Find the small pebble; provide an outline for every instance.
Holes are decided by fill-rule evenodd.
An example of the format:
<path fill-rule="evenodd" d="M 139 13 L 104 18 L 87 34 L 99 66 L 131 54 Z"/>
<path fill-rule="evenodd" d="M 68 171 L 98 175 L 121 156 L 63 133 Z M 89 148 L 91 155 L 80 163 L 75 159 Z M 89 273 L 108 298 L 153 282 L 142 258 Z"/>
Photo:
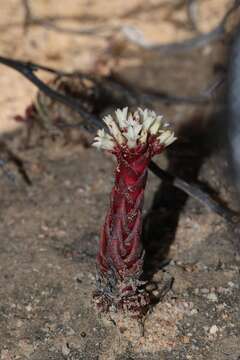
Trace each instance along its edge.
<path fill-rule="evenodd" d="M 196 315 L 198 312 L 198 310 L 196 309 L 192 309 L 190 313 L 190 315 Z"/>
<path fill-rule="evenodd" d="M 33 311 L 32 310 L 32 308 L 31 304 L 29 304 L 26 306 L 26 310 L 29 312 Z"/>
<path fill-rule="evenodd" d="M 222 311 L 226 306 L 226 304 L 224 303 L 220 303 L 222 304 L 217 305 L 217 309 L 218 311 Z"/>
<path fill-rule="evenodd" d="M 63 343 L 62 348 L 62 352 L 63 356 L 68 356 L 71 350 L 70 349 L 68 343 Z"/>
<path fill-rule="evenodd" d="M 71 336 L 75 334 L 75 331 L 70 327 L 68 327 L 66 333 L 67 336 Z"/>
<path fill-rule="evenodd" d="M 209 332 L 211 335 L 215 335 L 218 331 L 219 330 L 217 326 L 215 325 L 214 325 L 210 328 Z"/>
<path fill-rule="evenodd" d="M 183 336 L 182 338 L 182 342 L 185 344 L 188 344 L 190 340 L 188 336 Z"/>
<path fill-rule="evenodd" d="M 19 328 L 24 324 L 22 320 L 18 319 L 16 322 L 16 327 Z"/>
<path fill-rule="evenodd" d="M 208 300 L 216 302 L 217 300 L 218 302 L 218 298 L 216 294 L 215 293 L 211 293 L 207 295 Z"/>

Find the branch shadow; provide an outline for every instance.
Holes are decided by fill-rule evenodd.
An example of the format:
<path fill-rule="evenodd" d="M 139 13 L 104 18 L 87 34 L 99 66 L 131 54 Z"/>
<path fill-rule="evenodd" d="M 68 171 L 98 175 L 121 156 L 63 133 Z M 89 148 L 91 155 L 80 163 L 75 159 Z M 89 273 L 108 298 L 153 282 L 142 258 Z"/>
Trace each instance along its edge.
<path fill-rule="evenodd" d="M 144 275 L 144 279 L 151 280 L 153 276 L 158 270 L 162 268 L 170 261 L 168 256 L 170 248 L 174 241 L 180 215 L 188 199 L 188 195 L 170 184 L 163 181 L 156 192 L 150 209 L 143 221 L 143 245 L 145 250 Z M 194 117 L 191 121 L 183 126 L 180 130 L 178 137 L 178 141 L 171 147 L 167 150 L 168 166 L 167 170 L 171 173 L 182 178 L 188 182 L 196 182 L 202 165 L 204 160 L 211 152 L 214 145 L 213 141 L 207 138 L 209 135 L 209 124 L 206 131 L 206 127 L 203 127 L 203 123 L 199 117 Z"/>

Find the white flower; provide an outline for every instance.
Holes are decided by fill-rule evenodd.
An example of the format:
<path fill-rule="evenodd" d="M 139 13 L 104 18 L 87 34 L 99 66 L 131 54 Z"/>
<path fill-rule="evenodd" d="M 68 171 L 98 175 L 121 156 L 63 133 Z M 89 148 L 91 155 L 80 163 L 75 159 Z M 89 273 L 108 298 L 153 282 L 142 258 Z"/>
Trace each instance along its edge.
<path fill-rule="evenodd" d="M 95 139 L 94 146 L 108 150 L 113 150 L 116 145 L 124 146 L 125 145 L 130 148 L 133 148 L 148 141 L 148 139 L 152 138 L 160 144 L 166 147 L 176 140 L 176 138 L 168 123 L 163 122 L 163 118 L 161 115 L 157 115 L 154 111 L 139 108 L 134 114 L 128 113 L 128 108 L 126 107 L 121 110 L 117 109 L 115 113 L 116 115 L 115 120 L 111 115 L 106 116 L 103 120 L 109 129 L 110 135 L 105 132 L 105 130 L 99 130 Z"/>
<path fill-rule="evenodd" d="M 156 135 L 158 132 L 161 126 L 162 119 L 163 117 L 161 116 L 157 116 L 154 121 L 153 125 L 150 128 L 150 133 L 154 135 Z"/>
<path fill-rule="evenodd" d="M 112 117 L 113 116 L 107 115 L 103 120 L 108 127 L 110 131 L 110 132 L 119 144 L 122 145 L 124 142 L 124 138 L 121 131 L 118 126 L 118 125 L 114 120 Z"/>
<path fill-rule="evenodd" d="M 171 130 L 167 129 L 169 130 L 165 130 L 158 138 L 158 140 L 161 142 L 159 143 L 165 146 L 169 146 L 172 143 L 177 139 L 174 135 L 174 134 Z"/>
<path fill-rule="evenodd" d="M 115 141 L 114 141 L 113 137 L 108 134 L 103 130 L 98 130 L 97 135 L 94 140 L 93 146 L 104 149 L 109 150 L 113 150 L 115 145 Z"/>
<path fill-rule="evenodd" d="M 121 129 L 125 128 L 127 125 L 127 119 L 128 107 L 124 107 L 126 108 L 121 109 L 123 110 L 117 109 L 115 113 L 116 113 L 116 117 L 118 122 Z"/>

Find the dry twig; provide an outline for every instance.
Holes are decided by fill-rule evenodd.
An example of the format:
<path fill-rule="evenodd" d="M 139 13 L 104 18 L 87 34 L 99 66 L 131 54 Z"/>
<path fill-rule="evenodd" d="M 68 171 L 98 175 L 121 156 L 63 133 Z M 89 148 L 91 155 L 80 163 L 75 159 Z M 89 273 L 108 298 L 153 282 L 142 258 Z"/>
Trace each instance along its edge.
<path fill-rule="evenodd" d="M 111 27 L 107 28 L 105 22 L 94 26 L 90 28 L 79 28 L 75 29 L 70 27 L 66 27 L 57 25 L 56 22 L 60 19 L 57 17 L 53 18 L 49 17 L 47 18 L 34 16 L 33 14 L 28 0 L 22 0 L 22 3 L 24 11 L 24 30 L 27 31 L 29 26 L 41 26 L 54 31 L 61 33 L 67 33 L 71 35 L 76 35 L 87 36 L 91 35 L 98 36 L 102 36 L 103 33 L 109 32 L 109 30 L 114 31 L 119 29 L 119 27 Z"/>
<path fill-rule="evenodd" d="M 104 127 L 102 120 L 98 117 L 85 111 L 77 101 L 69 96 L 66 96 L 52 89 L 36 76 L 34 72 L 38 69 L 42 69 L 51 72 L 55 72 L 55 70 L 35 64 L 10 59 L 0 56 L 0 63 L 1 63 L 19 72 L 36 86 L 41 91 L 54 100 L 64 104 L 81 115 L 84 120 L 85 120 L 84 125 L 88 130 L 99 129 Z M 194 198 L 231 223 L 235 222 L 235 212 L 227 208 L 214 200 L 207 194 L 199 188 L 198 184 L 190 184 L 181 179 L 170 174 L 166 171 L 160 168 L 152 160 L 149 167 L 154 174 L 162 180 L 168 182 Z M 82 122 L 80 126 L 83 126 Z"/>

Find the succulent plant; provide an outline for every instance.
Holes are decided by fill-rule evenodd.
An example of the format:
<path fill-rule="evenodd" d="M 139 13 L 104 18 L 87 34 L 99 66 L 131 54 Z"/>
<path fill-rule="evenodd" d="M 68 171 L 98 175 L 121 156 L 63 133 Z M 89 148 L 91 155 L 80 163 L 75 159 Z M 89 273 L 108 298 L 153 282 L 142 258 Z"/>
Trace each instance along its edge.
<path fill-rule="evenodd" d="M 109 134 L 104 130 L 99 130 L 95 139 L 94 146 L 108 151 L 116 156 L 117 162 L 114 186 L 111 193 L 110 205 L 101 234 L 99 252 L 97 258 L 97 289 L 94 294 L 95 303 L 100 311 L 121 310 L 128 312 L 137 317 L 143 314 L 149 303 L 149 295 L 144 289 L 141 279 L 144 253 L 141 242 L 142 216 L 144 193 L 147 177 L 147 170 L 151 159 L 154 155 L 159 154 L 176 139 L 169 125 L 163 121 L 163 117 L 147 109 L 139 109 L 134 113 L 129 113 L 127 107 L 122 110 L 117 109 L 115 118 L 109 115 L 103 119 L 109 130 Z"/>

